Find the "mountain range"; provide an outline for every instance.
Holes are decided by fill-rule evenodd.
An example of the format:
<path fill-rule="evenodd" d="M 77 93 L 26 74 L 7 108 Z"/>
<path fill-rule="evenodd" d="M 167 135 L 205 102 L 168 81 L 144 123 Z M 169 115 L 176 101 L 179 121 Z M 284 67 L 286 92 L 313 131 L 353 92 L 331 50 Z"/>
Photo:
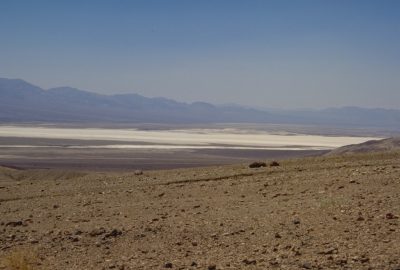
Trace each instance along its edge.
<path fill-rule="evenodd" d="M 315 125 L 355 127 L 364 127 L 385 128 L 395 130 L 400 130 L 400 110 L 388 109 L 374 109 L 354 107 L 331 108 L 320 110 L 266 110 L 256 109 L 234 105 L 215 105 L 203 102 L 184 103 L 165 98 L 150 98 L 135 94 L 126 94 L 104 95 L 68 87 L 59 87 L 46 90 L 20 79 L 10 79 L 0 78 L 0 123 L 42 122 L 61 123 L 83 123 L 100 122 L 105 123 L 109 122 L 116 123 L 259 123 Z"/>

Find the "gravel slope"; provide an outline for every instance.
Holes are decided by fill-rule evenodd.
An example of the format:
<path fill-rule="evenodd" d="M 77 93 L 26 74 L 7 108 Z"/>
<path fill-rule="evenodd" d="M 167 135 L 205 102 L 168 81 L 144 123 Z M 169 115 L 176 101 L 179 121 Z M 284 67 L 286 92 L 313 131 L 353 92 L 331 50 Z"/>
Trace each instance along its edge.
<path fill-rule="evenodd" d="M 25 255 L 35 262 L 34 269 L 293 269 L 400 269 L 400 152 L 394 152 L 285 160 L 280 162 L 280 166 L 251 169 L 246 164 L 231 166 L 159 171 L 146 171 L 141 175 L 130 173 L 78 173 L 63 171 L 19 171 L 0 167 L 0 258 L 13 258 L 17 253 Z M 6 261 L 2 260 L 0 269 L 6 269 Z"/>
<path fill-rule="evenodd" d="M 400 151 L 400 137 L 394 137 L 380 140 L 372 140 L 364 142 L 364 143 L 348 145 L 341 147 L 335 149 L 327 153 L 326 155 L 336 155 L 351 154 L 362 153 L 379 152 Z"/>

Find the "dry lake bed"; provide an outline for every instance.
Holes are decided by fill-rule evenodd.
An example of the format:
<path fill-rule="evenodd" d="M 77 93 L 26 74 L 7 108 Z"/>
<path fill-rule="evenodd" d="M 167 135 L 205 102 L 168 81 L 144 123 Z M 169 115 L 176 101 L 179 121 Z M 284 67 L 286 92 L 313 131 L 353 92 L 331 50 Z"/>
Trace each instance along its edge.
<path fill-rule="evenodd" d="M 282 131 L 268 131 L 256 129 L 232 128 L 187 128 L 163 129 L 109 128 L 95 128 L 44 126 L 8 126 L 0 126 L 0 165 L 27 168 L 61 168 L 106 170 L 123 169 L 158 169 L 215 165 L 238 163 L 256 159 L 268 159 L 317 155 L 344 145 L 355 144 L 378 138 L 363 136 L 336 136 L 311 135 Z"/>

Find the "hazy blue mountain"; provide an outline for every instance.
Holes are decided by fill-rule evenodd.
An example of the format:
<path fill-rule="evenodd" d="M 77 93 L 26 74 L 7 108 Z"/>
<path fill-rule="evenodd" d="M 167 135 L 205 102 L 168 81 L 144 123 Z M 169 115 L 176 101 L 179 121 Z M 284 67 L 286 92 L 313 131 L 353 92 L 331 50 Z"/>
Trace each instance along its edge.
<path fill-rule="evenodd" d="M 288 124 L 333 125 L 356 127 L 374 127 L 395 129 L 400 130 L 400 110 L 376 109 L 368 109 L 355 107 L 331 108 L 320 110 L 268 110 L 253 109 L 234 104 L 227 104 L 218 106 L 204 102 L 184 103 L 161 97 L 157 98 L 149 98 L 136 94 L 104 95 L 68 87 L 61 87 L 45 90 L 19 79 L 0 79 L 0 122 L 104 122 L 137 123 L 262 123 Z"/>

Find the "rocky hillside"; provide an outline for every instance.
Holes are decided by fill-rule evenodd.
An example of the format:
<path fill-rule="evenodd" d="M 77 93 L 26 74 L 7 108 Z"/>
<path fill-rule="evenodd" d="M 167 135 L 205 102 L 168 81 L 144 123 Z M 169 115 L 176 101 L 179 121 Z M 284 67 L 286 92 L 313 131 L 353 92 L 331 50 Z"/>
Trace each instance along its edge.
<path fill-rule="evenodd" d="M 44 170 L 39 172 L 26 170 L 22 173 L 11 169 L 4 170 L 0 178 L 0 269 L 9 269 L 10 262 L 24 261 L 36 270 L 47 269 L 204 269 L 208 270 L 229 269 L 365 269 L 400 270 L 400 175 L 399 152 L 392 152 L 286 160 L 280 160 L 279 165 L 256 168 L 249 168 L 248 164 L 229 166 L 159 171 L 145 171 L 140 175 L 133 173 L 110 173 L 62 174 Z"/>
<path fill-rule="evenodd" d="M 379 140 L 373 140 L 358 144 L 344 146 L 333 150 L 326 155 L 329 155 L 354 154 L 357 153 L 375 152 L 392 151 L 399 151 L 400 149 L 400 137 L 395 137 L 397 138 L 391 138 Z"/>

